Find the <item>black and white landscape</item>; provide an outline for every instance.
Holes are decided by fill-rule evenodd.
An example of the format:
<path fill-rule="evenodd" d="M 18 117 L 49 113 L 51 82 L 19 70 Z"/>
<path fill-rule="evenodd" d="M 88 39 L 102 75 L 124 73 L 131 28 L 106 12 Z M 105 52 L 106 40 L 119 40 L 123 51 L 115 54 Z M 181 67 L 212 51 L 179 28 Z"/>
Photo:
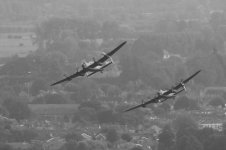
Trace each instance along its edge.
<path fill-rule="evenodd" d="M 226 31 L 226 0 L 221 0 L 0 0 L 0 134 L 0 150 L 226 150 Z"/>

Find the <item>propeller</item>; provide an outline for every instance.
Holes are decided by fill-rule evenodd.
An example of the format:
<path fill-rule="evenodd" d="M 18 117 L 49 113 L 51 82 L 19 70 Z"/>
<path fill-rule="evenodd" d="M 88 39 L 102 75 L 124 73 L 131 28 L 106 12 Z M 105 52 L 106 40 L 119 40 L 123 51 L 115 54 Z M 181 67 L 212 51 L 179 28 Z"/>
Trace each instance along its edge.
<path fill-rule="evenodd" d="M 84 62 L 83 61 L 82 66 L 83 69 L 86 68 L 86 63 Z"/>
<path fill-rule="evenodd" d="M 187 91 L 187 90 L 184 83 L 182 81 L 181 84 L 184 90 Z"/>
<path fill-rule="evenodd" d="M 183 81 L 183 79 L 179 79 L 181 80 L 177 81 L 175 85 L 181 84 Z"/>
<path fill-rule="evenodd" d="M 184 89 L 186 92 L 186 88 L 185 85 L 183 81 L 185 80 L 181 79 L 178 84 L 182 84 L 181 85 Z"/>

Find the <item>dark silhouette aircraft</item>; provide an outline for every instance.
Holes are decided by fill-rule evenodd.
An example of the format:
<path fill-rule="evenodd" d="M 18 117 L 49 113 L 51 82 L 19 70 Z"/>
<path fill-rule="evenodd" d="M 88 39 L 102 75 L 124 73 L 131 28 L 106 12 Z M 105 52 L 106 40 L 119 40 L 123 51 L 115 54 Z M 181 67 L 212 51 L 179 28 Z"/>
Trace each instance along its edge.
<path fill-rule="evenodd" d="M 90 76 L 98 72 L 103 72 L 104 68 L 105 68 L 111 64 L 113 63 L 113 61 L 111 57 L 114 54 L 123 46 L 126 44 L 126 41 L 125 41 L 121 43 L 121 44 L 111 51 L 107 53 L 103 52 L 102 53 L 103 57 L 96 61 L 93 57 L 93 61 L 89 62 L 85 62 L 82 64 L 82 68 L 81 70 L 77 69 L 77 72 L 69 76 L 67 76 L 63 79 L 52 84 L 50 85 L 53 86 L 59 84 L 66 81 L 70 81 L 74 78 L 81 76 Z M 86 74 L 89 72 L 91 72 L 90 74 Z M 109 59 L 110 59 L 110 61 L 106 61 Z"/>
<path fill-rule="evenodd" d="M 172 89 L 166 90 L 161 90 L 158 92 L 157 93 L 155 97 L 145 102 L 142 102 L 142 104 L 136 106 L 126 110 L 123 112 L 126 112 L 136 109 L 140 107 L 147 107 L 145 106 L 151 103 L 161 103 L 168 99 L 175 98 L 177 94 L 181 93 L 182 91 L 186 91 L 185 83 L 186 84 L 188 82 L 198 74 L 202 71 L 200 70 L 198 71 L 189 77 L 187 79 L 183 80 L 171 88 Z"/>

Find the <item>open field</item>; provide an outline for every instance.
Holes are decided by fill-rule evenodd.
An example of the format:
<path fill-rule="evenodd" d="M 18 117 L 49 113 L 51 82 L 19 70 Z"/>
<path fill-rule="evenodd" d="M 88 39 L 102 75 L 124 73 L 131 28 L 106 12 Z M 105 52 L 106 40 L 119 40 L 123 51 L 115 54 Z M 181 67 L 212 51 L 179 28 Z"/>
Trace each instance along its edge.
<path fill-rule="evenodd" d="M 20 56 L 24 56 L 28 54 L 29 52 L 34 51 L 37 49 L 37 46 L 32 44 L 32 33 L 28 34 L 29 33 L 21 33 L 17 34 L 0 34 L 0 57 L 8 57 L 17 54 Z"/>

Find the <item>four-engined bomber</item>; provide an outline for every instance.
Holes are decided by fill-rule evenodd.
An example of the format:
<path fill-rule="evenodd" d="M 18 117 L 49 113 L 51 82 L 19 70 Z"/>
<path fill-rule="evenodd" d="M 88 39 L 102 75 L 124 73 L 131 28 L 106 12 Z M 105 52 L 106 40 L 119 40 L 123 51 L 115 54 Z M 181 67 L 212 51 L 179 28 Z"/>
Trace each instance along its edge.
<path fill-rule="evenodd" d="M 77 67 L 77 72 L 69 76 L 67 76 L 63 79 L 52 84 L 50 85 L 53 86 L 59 84 L 66 81 L 70 81 L 74 78 L 81 76 L 86 76 L 88 77 L 98 72 L 100 72 L 102 73 L 106 67 L 113 63 L 113 59 L 110 57 L 114 54 L 122 47 L 128 42 L 124 41 L 114 49 L 111 51 L 107 53 L 103 52 L 101 54 L 103 55 L 100 59 L 96 61 L 94 57 L 93 60 L 94 61 L 86 62 L 82 63 L 82 68 L 80 71 Z"/>
<path fill-rule="evenodd" d="M 184 80 L 182 80 L 177 84 L 171 88 L 167 90 L 159 90 L 154 98 L 151 99 L 145 102 L 142 102 L 142 104 L 136 106 L 128 109 L 124 111 L 126 112 L 136 109 L 140 107 L 147 107 L 145 106 L 151 103 L 161 103 L 167 100 L 168 99 L 175 98 L 177 94 L 181 93 L 182 91 L 186 91 L 185 83 L 186 84 L 188 82 L 198 74 L 202 71 L 200 70 L 196 72 L 192 75 L 186 79 Z"/>

